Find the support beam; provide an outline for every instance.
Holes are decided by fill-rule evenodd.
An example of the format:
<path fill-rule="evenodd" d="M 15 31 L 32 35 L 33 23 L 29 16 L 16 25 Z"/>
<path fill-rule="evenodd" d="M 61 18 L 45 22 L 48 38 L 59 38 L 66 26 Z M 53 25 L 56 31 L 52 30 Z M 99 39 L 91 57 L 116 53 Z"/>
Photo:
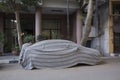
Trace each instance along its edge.
<path fill-rule="evenodd" d="M 76 36 L 77 44 L 80 44 L 81 39 L 82 35 L 82 22 L 81 17 L 80 13 L 81 15 L 80 10 L 78 10 L 76 14 Z"/>
<path fill-rule="evenodd" d="M 113 40 L 113 35 L 114 37 L 113 32 L 113 20 L 112 11 L 113 13 L 112 9 L 113 11 L 112 6 L 112 2 L 110 0 L 109 5 L 109 12 L 110 10 L 109 15 L 109 53 L 113 53 L 114 52 L 114 48 L 113 45 L 114 47 Z"/>
<path fill-rule="evenodd" d="M 36 9 L 35 18 L 35 40 L 38 41 L 37 38 L 40 34 L 41 36 L 42 31 L 41 33 L 42 25 L 41 27 L 42 15 L 41 17 L 42 13 L 42 8 L 41 7 L 37 7 Z"/>
<path fill-rule="evenodd" d="M 70 39 L 70 28 L 69 15 L 69 0 L 67 0 L 67 39 Z"/>

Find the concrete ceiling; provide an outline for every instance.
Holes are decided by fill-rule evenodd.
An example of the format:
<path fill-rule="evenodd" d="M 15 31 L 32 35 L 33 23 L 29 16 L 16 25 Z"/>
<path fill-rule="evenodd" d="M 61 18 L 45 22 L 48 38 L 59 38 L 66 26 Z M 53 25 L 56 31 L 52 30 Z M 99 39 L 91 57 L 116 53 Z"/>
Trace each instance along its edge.
<path fill-rule="evenodd" d="M 43 3 L 42 7 L 43 7 L 42 11 L 43 9 L 43 14 L 66 14 L 67 12 L 67 6 L 68 8 L 67 4 L 67 0 L 44 0 Z M 69 13 L 71 14 L 76 11 L 76 9 L 80 8 L 79 7 L 78 2 L 77 4 L 76 0 L 69 0 Z"/>
<path fill-rule="evenodd" d="M 42 10 L 42 13 L 45 14 L 67 14 L 67 8 L 55 8 L 51 7 L 47 8 L 45 6 Z M 72 8 L 70 8 L 69 11 L 70 14 L 74 13 L 76 11 L 75 7 L 74 9 Z"/>
<path fill-rule="evenodd" d="M 67 0 L 44 0 L 42 6 L 41 5 L 42 9 L 42 13 L 45 14 L 67 14 L 67 6 L 68 8 L 67 4 Z M 75 1 L 77 0 L 69 0 L 69 13 L 71 14 L 75 12 L 79 7 L 79 4 Z M 35 11 L 35 7 L 30 7 L 29 9 L 31 13 L 34 13 Z"/>

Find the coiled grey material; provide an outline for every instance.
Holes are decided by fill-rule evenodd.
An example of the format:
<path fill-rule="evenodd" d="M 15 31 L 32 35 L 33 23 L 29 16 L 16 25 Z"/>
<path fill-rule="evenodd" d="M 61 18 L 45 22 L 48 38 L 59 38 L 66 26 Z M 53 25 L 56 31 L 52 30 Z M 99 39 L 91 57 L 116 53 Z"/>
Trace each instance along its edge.
<path fill-rule="evenodd" d="M 19 63 L 23 66 L 23 68 L 27 69 L 40 68 L 64 68 L 73 66 L 77 64 L 82 63 L 86 64 L 93 65 L 97 64 L 100 60 L 100 52 L 94 49 L 84 47 L 80 45 L 78 45 L 75 43 L 71 41 L 65 40 L 43 40 L 45 41 L 38 42 L 32 45 L 28 43 L 23 45 L 22 49 L 20 53 L 19 59 Z"/>

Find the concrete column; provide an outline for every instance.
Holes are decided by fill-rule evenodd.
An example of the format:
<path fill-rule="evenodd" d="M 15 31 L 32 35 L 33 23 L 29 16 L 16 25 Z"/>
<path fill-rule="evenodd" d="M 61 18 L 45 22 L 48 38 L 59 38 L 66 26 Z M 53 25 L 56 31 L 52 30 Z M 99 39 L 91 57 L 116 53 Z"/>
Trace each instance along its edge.
<path fill-rule="evenodd" d="M 81 17 L 79 9 L 76 14 L 76 36 L 77 44 L 81 44 L 80 43 L 82 36 L 82 22 Z"/>
<path fill-rule="evenodd" d="M 42 17 L 42 8 L 41 7 L 37 7 L 36 9 L 35 16 L 35 39 L 37 42 L 37 36 L 40 35 L 41 35 L 41 31 L 42 27 L 41 25 Z"/>

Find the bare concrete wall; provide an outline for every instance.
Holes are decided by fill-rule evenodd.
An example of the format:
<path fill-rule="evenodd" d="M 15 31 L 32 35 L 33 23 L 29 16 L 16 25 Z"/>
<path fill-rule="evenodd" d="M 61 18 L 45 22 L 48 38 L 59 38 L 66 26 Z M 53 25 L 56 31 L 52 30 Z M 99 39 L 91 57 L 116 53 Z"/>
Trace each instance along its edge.
<path fill-rule="evenodd" d="M 96 26 L 97 33 L 96 31 L 97 36 L 98 37 L 94 38 L 93 42 L 91 43 L 93 43 L 92 46 L 94 48 L 100 49 L 98 50 L 102 53 L 101 54 L 105 55 L 103 56 L 109 55 L 109 9 L 107 3 L 106 3 L 100 6 L 99 7 L 99 24 L 97 28 Z"/>

